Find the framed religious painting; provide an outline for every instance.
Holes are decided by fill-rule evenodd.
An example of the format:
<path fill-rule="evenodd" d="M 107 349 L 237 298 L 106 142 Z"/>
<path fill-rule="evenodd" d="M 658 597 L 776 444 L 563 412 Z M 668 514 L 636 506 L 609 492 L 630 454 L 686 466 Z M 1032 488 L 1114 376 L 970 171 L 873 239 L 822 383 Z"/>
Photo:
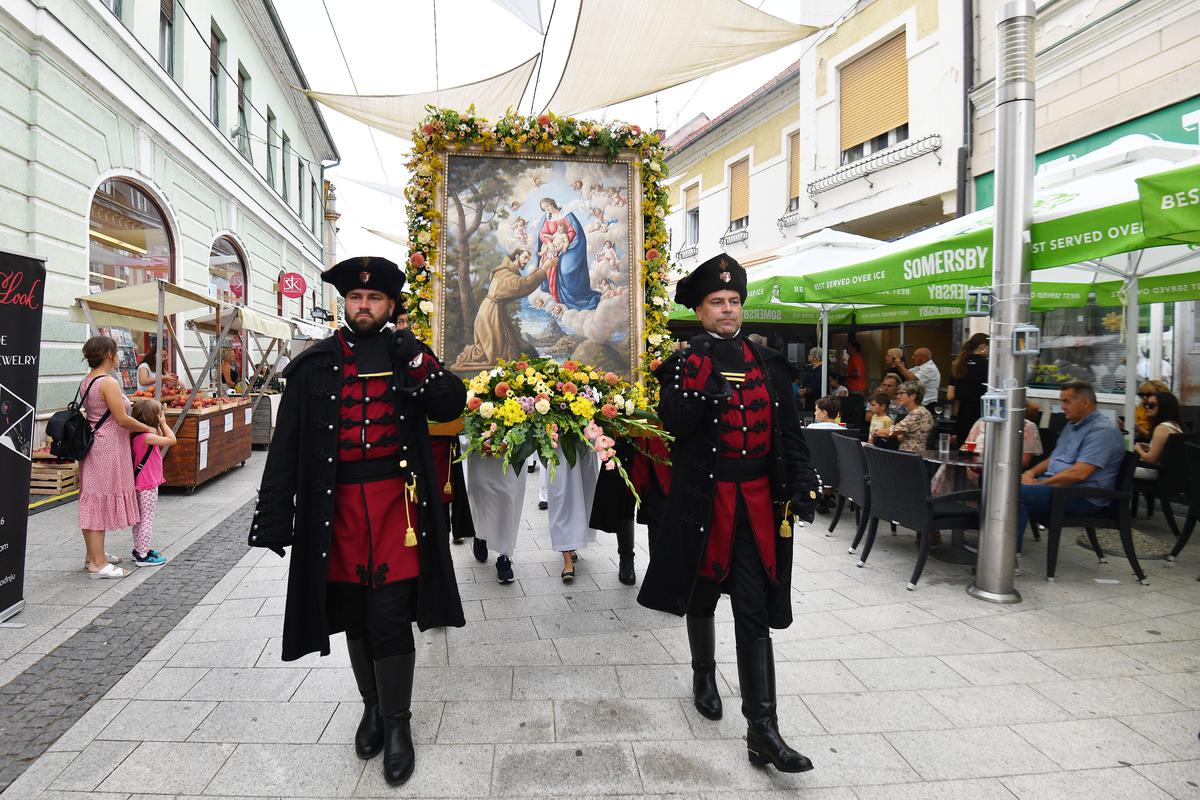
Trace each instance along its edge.
<path fill-rule="evenodd" d="M 500 153 L 464 149 L 442 155 L 436 203 L 441 221 L 436 249 L 441 263 L 434 285 L 433 346 L 452 372 L 468 378 L 522 356 L 578 361 L 636 382 L 645 348 L 642 191 L 639 159 L 632 150 L 608 158 L 560 153 Z"/>

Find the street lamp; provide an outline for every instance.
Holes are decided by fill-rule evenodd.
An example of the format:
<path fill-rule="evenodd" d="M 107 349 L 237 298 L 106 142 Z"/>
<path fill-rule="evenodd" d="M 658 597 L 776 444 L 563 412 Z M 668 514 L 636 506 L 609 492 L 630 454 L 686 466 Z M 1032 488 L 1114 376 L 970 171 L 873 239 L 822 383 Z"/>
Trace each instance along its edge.
<path fill-rule="evenodd" d="M 1029 325 L 1030 269 L 1029 265 L 1034 173 L 1034 80 L 1036 8 L 1034 0 L 1010 0 L 1002 5 L 997 16 L 996 147 L 996 198 L 993 234 L 993 296 L 990 338 L 992 342 L 988 384 L 990 388 L 985 404 L 988 445 L 984 453 L 984 488 L 978 556 L 975 581 L 967 590 L 971 596 L 994 603 L 1017 603 L 1021 598 L 1012 581 L 1016 555 L 1016 526 L 1024 424 L 1026 356 L 1037 343 L 1037 329 Z"/>

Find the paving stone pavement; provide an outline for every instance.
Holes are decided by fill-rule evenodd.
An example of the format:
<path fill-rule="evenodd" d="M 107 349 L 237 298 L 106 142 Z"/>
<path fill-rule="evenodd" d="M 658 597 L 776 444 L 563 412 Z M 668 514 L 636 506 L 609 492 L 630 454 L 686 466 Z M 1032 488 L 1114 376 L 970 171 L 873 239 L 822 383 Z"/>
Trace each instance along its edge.
<path fill-rule="evenodd" d="M 584 551 L 574 585 L 560 583 L 561 557 L 550 549 L 547 521 L 530 490 L 514 559 L 518 583 L 498 586 L 493 565 L 475 563 L 468 543 L 453 548 L 467 627 L 419 633 L 413 726 L 418 758 L 413 779 L 398 790 L 383 783 L 378 762 L 362 763 L 353 755 L 352 736 L 361 709 L 340 635 L 330 656 L 283 663 L 279 657 L 287 562 L 268 552 L 247 551 L 172 629 L 119 679 L 8 788 L 1 798 L 298 797 L 801 797 L 821 800 L 1118 798 L 1144 800 L 1200 798 L 1200 547 L 1190 548 L 1176 565 L 1144 560 L 1151 585 L 1137 585 L 1121 557 L 1103 563 L 1065 539 L 1056 583 L 1044 582 L 1044 542 L 1027 541 L 1020 605 L 994 606 L 967 597 L 968 568 L 931 560 L 915 593 L 904 590 L 915 554 L 912 536 L 881 534 L 865 569 L 846 553 L 853 530 L 847 521 L 828 537 L 822 525 L 796 531 L 795 624 L 775 634 L 781 727 L 791 743 L 815 761 L 814 772 L 789 776 L 754 768 L 746 761 L 729 604 L 719 606 L 717 658 L 727 717 L 718 723 L 703 719 L 691 707 L 689 655 L 682 620 L 638 607 L 635 589 L 619 585 L 613 536 Z M 235 517 L 205 536 L 219 540 L 244 520 Z M 645 565 L 645 530 L 638 529 L 639 567 Z M 1137 521 L 1147 533 L 1162 525 Z"/>

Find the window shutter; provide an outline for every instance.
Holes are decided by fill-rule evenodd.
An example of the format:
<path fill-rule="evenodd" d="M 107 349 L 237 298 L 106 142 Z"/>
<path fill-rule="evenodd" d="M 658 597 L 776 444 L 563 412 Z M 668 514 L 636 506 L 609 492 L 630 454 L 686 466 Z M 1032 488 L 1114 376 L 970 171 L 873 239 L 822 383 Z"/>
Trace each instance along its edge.
<path fill-rule="evenodd" d="M 840 71 L 841 97 L 841 150 L 846 150 L 908 123 L 908 67 L 905 46 L 905 36 L 902 32 L 842 67 Z"/>
<path fill-rule="evenodd" d="M 685 211 L 690 211 L 698 209 L 699 199 L 699 185 L 695 184 L 685 189 Z"/>
<path fill-rule="evenodd" d="M 749 158 L 745 158 L 731 165 L 729 175 L 730 197 L 730 222 L 749 216 L 748 180 L 749 166 Z"/>
<path fill-rule="evenodd" d="M 167 23 L 173 23 L 174 14 L 175 0 L 160 0 L 160 10 L 161 16 Z"/>
<path fill-rule="evenodd" d="M 789 199 L 799 198 L 800 194 L 800 169 L 799 158 L 800 154 L 799 139 L 799 133 L 795 132 L 789 135 Z"/>
<path fill-rule="evenodd" d="M 219 72 L 220 66 L 219 56 L 220 48 L 220 40 L 214 30 L 210 35 L 210 71 L 215 74 Z"/>

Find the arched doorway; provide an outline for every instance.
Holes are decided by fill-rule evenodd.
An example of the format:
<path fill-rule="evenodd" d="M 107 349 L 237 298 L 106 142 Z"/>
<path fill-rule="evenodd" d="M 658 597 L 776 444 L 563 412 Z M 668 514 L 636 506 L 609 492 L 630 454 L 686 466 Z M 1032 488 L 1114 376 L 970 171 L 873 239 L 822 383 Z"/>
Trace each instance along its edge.
<path fill-rule="evenodd" d="M 211 297 L 233 305 L 247 305 L 248 269 L 246 260 L 241 249 L 231 236 L 222 235 L 214 241 L 210 251 L 209 266 L 208 292 Z"/>
<path fill-rule="evenodd" d="M 145 188 L 128 179 L 112 178 L 100 183 L 92 199 L 89 221 L 89 263 L 88 286 L 89 294 L 151 282 L 159 278 L 173 282 L 175 275 L 175 258 L 174 245 L 163 207 Z M 120 348 L 119 375 L 126 392 L 137 389 L 137 363 L 157 344 L 155 334 L 122 329 L 101 329 L 103 333 L 116 339 Z M 168 364 L 174 363 L 172 355 L 168 352 Z"/>
<path fill-rule="evenodd" d="M 215 239 L 210 249 L 208 284 L 208 295 L 229 305 L 246 306 L 249 281 L 248 266 L 242 249 L 230 235 L 221 235 Z M 245 376 L 247 367 L 246 341 L 240 333 L 235 332 L 230 335 L 229 346 L 234 352 L 234 361 L 238 368 L 239 375 Z"/>

